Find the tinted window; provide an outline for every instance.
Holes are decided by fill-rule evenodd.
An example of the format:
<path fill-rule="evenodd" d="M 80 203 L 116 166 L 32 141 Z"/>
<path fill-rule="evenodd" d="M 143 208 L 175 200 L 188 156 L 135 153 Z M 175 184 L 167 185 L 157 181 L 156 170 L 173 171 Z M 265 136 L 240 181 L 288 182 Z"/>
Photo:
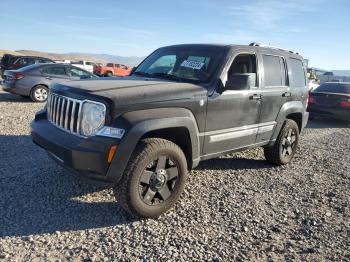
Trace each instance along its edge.
<path fill-rule="evenodd" d="M 66 74 L 66 72 L 65 67 L 61 67 L 57 66 L 59 67 L 51 67 L 45 68 L 41 71 L 45 74 L 52 75 L 56 75 L 65 76 Z"/>
<path fill-rule="evenodd" d="M 89 76 L 91 76 L 93 75 L 83 70 L 78 68 L 73 67 L 69 69 L 69 75 L 73 77 Z"/>
<path fill-rule="evenodd" d="M 332 83 L 325 83 L 316 88 L 313 92 L 320 92 L 337 93 L 346 94 L 350 94 L 350 84 Z"/>
<path fill-rule="evenodd" d="M 305 73 L 302 61 L 300 60 L 291 58 L 289 61 L 290 61 L 291 78 L 293 86 L 294 87 L 305 87 L 306 84 Z"/>
<path fill-rule="evenodd" d="M 109 67 L 113 67 L 113 63 L 107 63 L 107 65 L 105 66 Z"/>
<path fill-rule="evenodd" d="M 284 86 L 285 84 L 286 83 L 282 83 L 284 78 L 283 76 L 282 78 L 282 66 L 280 61 L 280 57 L 276 56 L 267 55 L 263 55 L 264 75 L 264 77 L 265 87 Z"/>

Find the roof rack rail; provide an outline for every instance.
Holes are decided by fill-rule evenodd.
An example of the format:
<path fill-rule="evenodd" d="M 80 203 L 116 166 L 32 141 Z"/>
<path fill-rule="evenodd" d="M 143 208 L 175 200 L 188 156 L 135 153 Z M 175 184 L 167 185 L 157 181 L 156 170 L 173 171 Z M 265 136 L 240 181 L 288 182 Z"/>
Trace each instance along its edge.
<path fill-rule="evenodd" d="M 249 44 L 249 46 L 260 47 L 269 48 L 278 50 L 285 51 L 295 54 L 300 55 L 300 53 L 294 50 L 288 50 L 277 47 L 272 46 L 268 45 L 265 45 L 257 42 L 253 42 Z"/>

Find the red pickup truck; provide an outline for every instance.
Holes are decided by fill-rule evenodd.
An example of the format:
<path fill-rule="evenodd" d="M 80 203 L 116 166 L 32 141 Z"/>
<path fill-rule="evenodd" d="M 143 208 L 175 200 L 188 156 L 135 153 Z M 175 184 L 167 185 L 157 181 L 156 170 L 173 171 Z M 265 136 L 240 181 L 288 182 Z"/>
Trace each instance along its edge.
<path fill-rule="evenodd" d="M 101 76 L 127 76 L 130 74 L 131 70 L 131 68 L 127 66 L 122 64 L 109 63 L 105 66 L 95 66 L 93 72 L 95 74 Z"/>

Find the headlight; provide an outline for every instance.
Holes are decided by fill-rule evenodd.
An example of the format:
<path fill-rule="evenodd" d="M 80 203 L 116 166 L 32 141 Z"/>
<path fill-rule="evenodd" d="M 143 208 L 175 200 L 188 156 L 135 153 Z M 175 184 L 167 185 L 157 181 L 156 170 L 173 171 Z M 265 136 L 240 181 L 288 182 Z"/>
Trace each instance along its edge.
<path fill-rule="evenodd" d="M 100 128 L 102 128 L 105 122 L 105 116 L 106 110 L 105 105 L 101 104 L 103 103 L 98 103 L 90 101 L 85 101 L 82 106 L 82 112 L 81 129 L 80 131 L 82 135 L 87 136 L 91 136 L 95 135 Z"/>

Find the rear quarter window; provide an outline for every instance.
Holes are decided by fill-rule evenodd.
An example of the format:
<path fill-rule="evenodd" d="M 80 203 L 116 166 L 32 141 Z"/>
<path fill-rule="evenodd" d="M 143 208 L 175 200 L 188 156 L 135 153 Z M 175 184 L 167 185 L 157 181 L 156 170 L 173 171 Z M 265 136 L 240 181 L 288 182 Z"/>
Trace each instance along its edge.
<path fill-rule="evenodd" d="M 291 82 L 293 87 L 302 88 L 304 88 L 306 85 L 306 81 L 305 72 L 303 64 L 304 63 L 300 60 L 292 58 L 289 59 L 290 67 L 290 74 Z"/>

